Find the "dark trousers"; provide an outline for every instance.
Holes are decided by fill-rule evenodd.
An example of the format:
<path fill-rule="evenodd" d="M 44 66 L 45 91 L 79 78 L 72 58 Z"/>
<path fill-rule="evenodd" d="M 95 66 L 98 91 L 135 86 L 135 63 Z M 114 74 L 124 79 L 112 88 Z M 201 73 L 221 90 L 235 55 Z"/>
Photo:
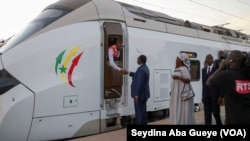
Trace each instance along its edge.
<path fill-rule="evenodd" d="M 212 123 L 212 113 L 214 117 L 215 118 L 217 126 L 218 125 L 222 125 L 220 113 L 220 106 L 217 102 L 216 100 L 212 100 L 211 98 L 207 97 L 203 99 L 204 109 L 205 125 L 211 125 Z"/>
<path fill-rule="evenodd" d="M 136 120 L 136 124 L 139 125 L 147 125 L 147 121 L 148 123 L 147 118 L 148 118 L 147 115 L 146 101 L 144 100 L 140 100 L 139 103 L 135 103 L 134 101 L 135 114 Z"/>

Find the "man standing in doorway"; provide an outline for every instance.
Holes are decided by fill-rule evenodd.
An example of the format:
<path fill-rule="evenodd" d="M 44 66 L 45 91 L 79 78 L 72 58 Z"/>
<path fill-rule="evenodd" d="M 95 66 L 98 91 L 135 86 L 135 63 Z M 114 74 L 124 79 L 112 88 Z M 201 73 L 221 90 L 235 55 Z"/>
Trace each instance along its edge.
<path fill-rule="evenodd" d="M 202 101 L 204 105 L 204 109 L 205 125 L 211 125 L 212 123 L 212 113 L 214 117 L 217 125 L 221 125 L 222 123 L 220 113 L 220 105 L 222 101 L 222 94 L 223 94 L 220 87 L 208 87 L 206 84 L 206 82 L 212 73 L 213 74 L 216 70 L 215 66 L 213 63 L 213 56 L 210 54 L 209 53 L 206 57 L 205 62 L 206 66 L 202 69 Z"/>
<path fill-rule="evenodd" d="M 126 74 L 127 72 L 127 70 L 124 70 L 118 66 L 115 62 L 116 61 L 119 59 L 121 51 L 123 48 L 122 42 L 118 39 L 116 39 L 114 43 L 110 46 L 109 46 L 108 50 L 108 54 L 109 64 L 113 69 L 122 73 L 122 74 Z"/>
<path fill-rule="evenodd" d="M 146 105 L 147 101 L 150 96 L 149 81 L 150 76 L 150 72 L 148 66 L 146 65 L 147 57 L 144 55 L 140 55 L 137 60 L 137 62 L 139 66 L 136 72 L 130 72 L 129 74 L 132 78 L 131 91 L 131 95 L 134 100 L 134 104 L 136 120 L 136 124 L 139 125 L 147 125 L 147 110 Z"/>

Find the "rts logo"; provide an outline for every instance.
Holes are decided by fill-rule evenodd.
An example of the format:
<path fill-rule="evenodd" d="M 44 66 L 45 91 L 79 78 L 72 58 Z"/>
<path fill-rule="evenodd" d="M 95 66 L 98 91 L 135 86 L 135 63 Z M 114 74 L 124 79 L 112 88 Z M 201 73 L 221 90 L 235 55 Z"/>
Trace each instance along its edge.
<path fill-rule="evenodd" d="M 67 53 L 69 54 L 66 54 L 66 50 L 62 51 L 56 58 L 55 68 L 55 72 L 56 74 L 61 76 L 61 78 L 64 82 L 69 84 L 70 86 L 75 87 L 72 81 L 72 78 L 74 70 L 76 67 L 83 53 L 83 52 L 78 53 L 80 48 L 80 46 L 77 46 L 73 48 Z"/>

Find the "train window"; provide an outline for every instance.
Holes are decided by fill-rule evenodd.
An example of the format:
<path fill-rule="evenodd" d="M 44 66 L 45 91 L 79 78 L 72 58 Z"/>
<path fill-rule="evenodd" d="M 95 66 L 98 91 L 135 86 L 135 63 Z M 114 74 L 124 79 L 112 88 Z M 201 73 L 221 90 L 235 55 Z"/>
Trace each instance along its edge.
<path fill-rule="evenodd" d="M 4 69 L 0 71 L 0 79 L 1 77 L 0 82 L 0 95 L 4 94 L 6 92 L 15 86 L 19 84 L 20 83 L 5 70 Z"/>
<path fill-rule="evenodd" d="M 191 63 L 190 68 L 191 81 L 199 81 L 200 79 L 200 61 L 196 60 L 190 60 Z"/>
<path fill-rule="evenodd" d="M 13 47 L 24 40 L 31 36 L 48 25 L 55 21 L 61 17 L 69 13 L 69 11 L 61 9 L 46 9 L 38 16 L 32 21 L 20 32 L 16 35 L 4 46 L 2 48 L 1 52 L 4 52 L 9 49 Z"/>

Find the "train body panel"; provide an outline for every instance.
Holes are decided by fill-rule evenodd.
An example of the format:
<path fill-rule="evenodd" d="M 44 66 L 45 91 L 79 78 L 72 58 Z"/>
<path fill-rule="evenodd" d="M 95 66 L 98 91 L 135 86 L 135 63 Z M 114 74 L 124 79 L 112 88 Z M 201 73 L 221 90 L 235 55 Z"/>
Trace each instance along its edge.
<path fill-rule="evenodd" d="M 7 92 L 3 95 L 0 95 L 0 136 L 1 134 L 0 139 L 2 141 L 10 141 L 10 140 L 14 141 L 23 140 L 27 140 L 30 131 L 30 127 L 32 122 L 32 118 L 34 109 L 34 94 L 25 87 L 24 86 L 20 84 L 15 87 Z"/>
<path fill-rule="evenodd" d="M 147 64 L 150 70 L 150 90 L 151 96 L 146 104 L 148 112 L 166 111 L 169 107 L 170 93 L 172 85 L 172 75 L 177 55 L 181 52 L 185 52 L 190 55 L 191 63 L 191 82 L 195 92 L 195 104 L 200 104 L 202 92 L 201 70 L 204 65 L 205 57 L 209 52 L 216 59 L 220 59 L 220 51 L 226 51 L 237 49 L 244 51 L 249 51 L 250 41 L 182 26 L 183 21 L 169 17 L 169 16 L 109 0 L 61 0 L 50 5 L 22 31 L 1 48 L 0 83 L 0 140 L 53 140 L 71 138 L 104 132 L 121 128 L 134 122 L 134 102 L 130 95 L 132 79 L 127 75 L 122 75 L 110 67 L 107 55 L 108 48 L 113 41 L 118 39 L 122 40 L 124 47 L 121 53 L 121 57 L 115 62 L 122 68 L 134 71 L 138 68 L 137 59 L 139 55 L 144 54 L 148 57 Z"/>
<path fill-rule="evenodd" d="M 100 115 L 100 111 L 92 111 L 90 112 L 85 112 L 73 114 L 67 114 L 63 115 L 46 117 L 38 118 L 33 119 L 32 124 L 30 135 L 28 140 L 54 140 L 72 137 L 77 137 L 91 134 L 95 134 L 100 133 L 100 119 L 99 121 Z"/>

